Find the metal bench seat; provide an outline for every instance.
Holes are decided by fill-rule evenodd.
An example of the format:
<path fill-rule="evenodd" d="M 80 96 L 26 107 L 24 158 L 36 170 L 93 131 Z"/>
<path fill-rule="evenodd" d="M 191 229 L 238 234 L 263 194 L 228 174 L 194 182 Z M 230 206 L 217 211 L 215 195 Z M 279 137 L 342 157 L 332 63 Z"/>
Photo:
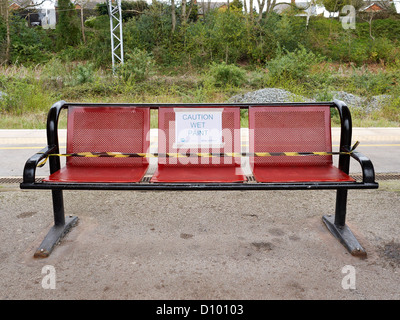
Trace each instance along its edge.
<path fill-rule="evenodd" d="M 43 182 L 54 183 L 132 183 L 141 181 L 148 169 L 148 165 L 143 165 L 141 166 L 136 166 L 132 167 L 126 166 L 122 167 L 120 166 L 116 167 L 110 166 L 111 167 L 98 166 L 88 167 L 66 166 L 52 174 L 48 177 L 43 179 Z"/>
<path fill-rule="evenodd" d="M 355 180 L 351 177 L 332 165 L 327 165 L 325 166 L 291 166 L 287 167 L 281 166 L 258 166 L 253 169 L 254 178 L 259 182 L 270 183 L 285 183 L 308 182 L 355 182 Z"/>
<path fill-rule="evenodd" d="M 47 123 L 47 146 L 26 161 L 21 189 L 46 189 L 52 191 L 54 224 L 36 252 L 35 257 L 47 257 L 66 232 L 76 223 L 77 217 L 71 216 L 65 217 L 63 197 L 63 190 L 125 190 L 158 191 L 247 190 L 336 190 L 336 202 L 333 209 L 334 215 L 328 213 L 321 218 L 329 230 L 353 255 L 366 257 L 365 251 L 346 225 L 347 195 L 350 189 L 378 189 L 373 164 L 369 159 L 352 148 L 352 122 L 349 108 L 342 102 L 336 100 L 332 102 L 310 103 L 227 104 L 84 104 L 59 101 L 50 108 Z M 247 179 L 242 166 L 240 119 L 242 110 L 248 111 L 249 145 L 248 160 L 253 179 Z M 149 173 L 150 135 L 150 110 L 158 111 L 158 154 L 155 172 Z M 61 111 L 68 109 L 66 154 L 60 154 L 58 135 L 58 123 Z M 337 110 L 341 123 L 340 144 L 337 152 L 332 152 L 331 125 L 331 112 L 333 108 Z M 350 159 L 359 162 L 362 173 L 362 181 L 356 181 L 349 175 Z M 48 159 L 50 175 L 42 181 L 36 180 L 36 168 Z M 102 153 L 112 153 L 112 156 L 98 156 Z M 185 157 L 189 153 L 199 153 L 193 157 Z M 64 155 L 66 160 L 64 166 L 60 163 Z M 339 156 L 334 161 L 333 154 Z M 211 134 L 208 130 L 217 129 Z M 269 200 L 265 196 L 262 201 Z"/>

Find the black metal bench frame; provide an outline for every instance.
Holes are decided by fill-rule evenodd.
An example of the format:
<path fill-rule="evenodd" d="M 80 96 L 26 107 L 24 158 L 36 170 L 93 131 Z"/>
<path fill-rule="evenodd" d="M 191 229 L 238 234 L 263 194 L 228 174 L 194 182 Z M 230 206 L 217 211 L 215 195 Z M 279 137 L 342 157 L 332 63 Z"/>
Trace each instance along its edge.
<path fill-rule="evenodd" d="M 23 181 L 20 185 L 20 189 L 45 189 L 52 190 L 54 224 L 35 253 L 34 257 L 45 257 L 49 256 L 54 247 L 78 220 L 77 216 L 65 216 L 64 209 L 63 190 L 161 190 L 168 191 L 237 190 L 337 190 L 335 215 L 323 215 L 322 220 L 330 231 L 347 249 L 353 256 L 366 257 L 366 252 L 346 224 L 347 195 L 349 189 L 378 189 L 378 184 L 375 180 L 375 174 L 372 162 L 361 153 L 354 151 L 349 154 L 340 154 L 338 168 L 349 175 L 350 161 L 351 157 L 361 164 L 362 174 L 362 182 L 322 182 L 282 183 L 256 183 L 252 182 L 234 183 L 153 183 L 146 182 L 134 183 L 70 183 L 48 182 L 37 182 L 35 178 L 37 165 L 50 154 L 59 154 L 58 129 L 58 122 L 61 110 L 73 106 L 97 107 L 106 106 L 128 106 L 157 108 L 176 106 L 175 104 L 96 104 L 68 103 L 64 101 L 59 101 L 50 108 L 47 121 L 47 146 L 27 160 L 23 172 Z M 341 101 L 335 100 L 331 102 L 305 103 L 288 103 L 287 105 L 300 107 L 304 106 L 321 105 L 337 109 L 341 120 L 340 151 L 347 152 L 351 150 L 352 122 L 349 108 Z M 278 103 L 264 103 L 262 104 L 223 104 L 219 106 L 234 106 L 245 110 L 250 106 L 281 106 L 286 104 Z M 52 155 L 49 159 L 50 174 L 60 170 L 60 158 Z M 219 104 L 180 104 L 178 105 L 193 108 L 202 108 Z"/>

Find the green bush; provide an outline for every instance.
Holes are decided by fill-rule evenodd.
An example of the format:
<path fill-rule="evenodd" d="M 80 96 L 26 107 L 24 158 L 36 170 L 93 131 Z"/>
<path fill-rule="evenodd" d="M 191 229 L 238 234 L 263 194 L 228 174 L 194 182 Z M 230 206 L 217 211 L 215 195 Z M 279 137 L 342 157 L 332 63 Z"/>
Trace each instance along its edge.
<path fill-rule="evenodd" d="M 48 60 L 50 56 L 50 49 L 53 43 L 51 36 L 52 30 L 45 30 L 40 27 L 31 28 L 27 27 L 25 20 L 17 16 L 11 16 L 10 23 L 10 37 L 11 39 L 10 56 L 12 63 L 21 63 L 28 65 L 42 63 Z M 0 38 L 0 43 L 2 42 Z"/>
<path fill-rule="evenodd" d="M 372 35 L 375 37 L 381 37 L 389 39 L 391 41 L 400 41 L 400 19 L 387 18 L 389 19 L 374 19 L 371 26 L 372 28 Z M 361 19 L 357 19 L 357 24 L 355 32 L 359 38 L 369 38 L 369 32 L 370 26 L 368 22 L 365 22 Z"/>
<path fill-rule="evenodd" d="M 93 63 L 97 67 L 103 66 L 108 68 L 111 64 L 111 46 L 110 23 L 108 16 L 104 15 L 105 16 L 99 16 L 95 18 L 91 18 L 85 31 L 86 37 L 86 44 L 82 44 L 69 49 L 64 50 L 65 61 L 84 60 L 88 60 Z"/>
<path fill-rule="evenodd" d="M 189 24 L 185 31 L 185 51 L 188 62 L 197 66 L 202 67 L 206 63 L 210 63 L 212 59 L 213 53 L 211 49 L 211 39 L 208 26 L 204 23 L 195 23 Z"/>
<path fill-rule="evenodd" d="M 352 41 L 354 42 L 349 45 L 350 50 L 349 54 L 347 54 L 345 49 L 342 56 L 341 55 L 341 60 L 347 62 L 353 62 L 357 65 L 361 65 L 367 62 L 370 58 L 369 50 L 370 46 L 369 41 L 355 40 L 357 41 Z"/>
<path fill-rule="evenodd" d="M 379 37 L 374 40 L 371 45 L 370 52 L 370 60 L 374 62 L 382 62 L 386 64 L 390 64 L 395 62 L 400 53 L 400 47 L 396 47 L 396 45 L 388 39 Z"/>
<path fill-rule="evenodd" d="M 145 80 L 154 73 L 155 69 L 155 62 L 152 56 L 144 50 L 134 49 L 133 51 L 125 54 L 125 59 L 124 64 L 117 68 L 117 74 L 121 76 L 124 81 L 132 80 L 136 82 Z"/>
<path fill-rule="evenodd" d="M 211 38 L 210 45 L 213 52 L 213 61 L 223 60 L 227 63 L 233 63 L 237 62 L 246 56 L 247 52 L 245 45 L 248 35 L 246 31 L 246 21 L 243 15 L 238 10 L 231 10 L 224 12 L 215 12 L 212 20 L 209 26 L 209 33 Z"/>
<path fill-rule="evenodd" d="M 86 83 L 90 83 L 94 81 L 94 76 L 95 72 L 93 64 L 89 63 L 87 64 L 78 64 L 72 71 L 72 78 L 71 85 L 75 86 L 76 85 L 80 85 Z"/>
<path fill-rule="evenodd" d="M 400 96 L 396 95 L 393 95 L 391 99 L 382 107 L 381 114 L 382 118 L 388 119 L 394 122 L 399 123 L 400 121 Z"/>
<path fill-rule="evenodd" d="M 211 65 L 209 71 L 210 74 L 213 79 L 215 85 L 220 87 L 233 86 L 237 87 L 244 83 L 245 79 L 245 71 L 239 67 L 232 64 L 226 64 L 225 62 L 219 63 L 221 64 L 213 63 Z"/>
<path fill-rule="evenodd" d="M 275 80 L 286 79 L 300 80 L 304 80 L 310 73 L 311 66 L 315 65 L 324 61 L 324 57 L 313 53 L 312 51 L 308 51 L 304 46 L 300 46 L 300 48 L 292 52 L 285 51 L 285 52 L 278 48 L 277 57 L 267 62 L 266 66 L 269 72 L 270 77 Z"/>
<path fill-rule="evenodd" d="M 59 89 L 63 87 L 65 82 L 68 81 L 68 77 L 70 73 L 69 66 L 58 58 L 53 58 L 43 66 L 41 74 L 41 79 L 44 85 L 50 90 Z"/>
<path fill-rule="evenodd" d="M 314 52 L 318 52 L 334 61 L 354 63 L 358 66 L 368 63 L 373 63 L 377 62 L 387 64 L 394 63 L 396 58 L 399 54 L 399 50 L 398 42 L 400 39 L 398 31 L 400 28 L 400 20 L 386 19 L 373 20 L 372 25 L 372 33 L 376 40 L 373 40 L 369 34 L 369 24 L 359 19 L 355 30 L 344 30 L 338 20 L 322 18 L 312 18 L 310 22 L 309 28 L 307 32 L 307 36 L 309 43 L 308 48 L 312 47 Z"/>
<path fill-rule="evenodd" d="M 397 73 L 383 72 L 377 72 L 373 73 L 364 68 L 354 68 L 353 72 L 350 78 L 349 88 L 351 88 L 355 92 L 367 96 L 386 94 L 390 92 L 395 85 L 400 79 L 398 78 Z"/>
<path fill-rule="evenodd" d="M 58 0 L 58 15 L 56 29 L 57 38 L 56 39 L 56 46 L 58 50 L 62 50 L 69 46 L 73 46 L 78 45 L 81 39 L 80 24 L 79 19 L 74 9 L 75 7 L 70 0 Z"/>

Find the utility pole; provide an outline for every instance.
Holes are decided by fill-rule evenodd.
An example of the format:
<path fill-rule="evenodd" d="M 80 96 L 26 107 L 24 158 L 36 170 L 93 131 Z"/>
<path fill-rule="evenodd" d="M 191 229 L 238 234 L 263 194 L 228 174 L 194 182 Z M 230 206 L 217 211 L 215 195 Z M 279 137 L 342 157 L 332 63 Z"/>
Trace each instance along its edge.
<path fill-rule="evenodd" d="M 114 73 L 115 71 L 115 64 L 118 63 L 123 64 L 124 62 L 123 42 L 122 23 L 121 0 L 107 0 L 109 14 L 110 20 L 111 42 L 112 60 L 112 67 Z"/>

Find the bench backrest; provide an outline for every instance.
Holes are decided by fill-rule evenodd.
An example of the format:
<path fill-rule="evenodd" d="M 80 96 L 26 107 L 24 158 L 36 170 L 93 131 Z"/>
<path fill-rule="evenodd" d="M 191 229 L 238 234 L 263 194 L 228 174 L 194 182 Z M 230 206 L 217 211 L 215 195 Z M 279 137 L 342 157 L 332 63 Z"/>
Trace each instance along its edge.
<path fill-rule="evenodd" d="M 236 153 L 240 152 L 240 108 L 236 107 L 222 107 L 215 108 L 211 107 L 193 108 L 176 106 L 178 107 L 160 107 L 158 113 L 159 128 L 158 139 L 158 153 Z M 167 158 L 158 158 L 159 165 L 172 166 L 194 166 L 198 167 L 211 166 L 230 166 L 240 164 L 240 157 L 204 157 L 198 158 L 194 157 L 186 158 Z M 214 139 L 211 143 L 201 140 L 203 139 Z M 197 140 L 199 143 L 192 143 Z"/>
<path fill-rule="evenodd" d="M 281 106 L 249 107 L 249 132 L 250 152 L 307 152 L 332 151 L 330 110 L 330 106 Z M 258 166 L 312 166 L 332 164 L 332 155 L 325 156 L 288 156 L 250 157 L 250 164 Z"/>
<path fill-rule="evenodd" d="M 118 106 L 99 107 L 71 106 L 68 109 L 67 153 L 94 152 L 144 153 L 149 151 L 150 107 Z M 176 106 L 178 107 L 159 107 L 158 112 L 159 130 L 158 153 L 241 153 L 240 126 L 240 108 L 223 106 L 195 108 Z M 249 107 L 249 132 L 250 152 L 301 152 L 332 151 L 330 110 L 329 106 L 259 106 Z M 297 156 L 250 157 L 250 164 L 262 166 L 327 165 L 332 163 L 332 156 Z M 181 119 L 186 116 L 188 125 L 193 125 L 193 131 L 201 132 L 210 128 L 203 128 L 202 123 L 218 127 L 218 120 L 222 133 L 221 140 L 208 144 L 200 144 L 186 143 L 181 136 L 177 137 L 177 127 L 186 125 Z M 160 165 L 173 166 L 230 166 L 240 164 L 240 157 L 202 157 L 198 158 L 160 157 L 158 161 Z M 148 163 L 148 158 L 111 158 L 105 157 L 97 158 L 67 157 L 67 164 L 77 166 L 134 166 Z M 218 133 L 210 135 L 218 140 Z"/>
<path fill-rule="evenodd" d="M 150 108 L 144 107 L 131 107 L 121 106 L 99 107 L 69 106 L 68 111 L 67 136 L 67 153 L 94 152 L 111 152 L 134 153 L 141 153 L 148 152 L 149 146 L 150 112 Z M 71 157 L 67 157 L 67 165 L 80 166 L 98 166 L 96 165 L 117 167 L 126 166 L 138 166 L 148 163 L 148 158 L 121 158 L 103 157 L 99 158 Z"/>

